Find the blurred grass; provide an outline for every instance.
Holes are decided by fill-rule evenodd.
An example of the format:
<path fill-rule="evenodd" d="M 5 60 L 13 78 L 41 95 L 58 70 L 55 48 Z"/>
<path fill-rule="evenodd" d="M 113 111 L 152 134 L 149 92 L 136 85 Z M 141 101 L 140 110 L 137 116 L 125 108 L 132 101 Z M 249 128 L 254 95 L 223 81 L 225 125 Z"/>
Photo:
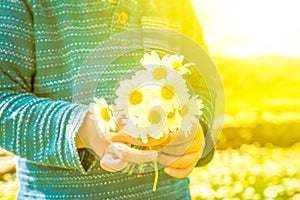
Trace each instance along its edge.
<path fill-rule="evenodd" d="M 300 58 L 296 58 L 277 56 L 273 56 L 264 56 L 252 58 L 235 58 L 215 56 L 213 57 L 223 79 L 226 91 L 226 113 L 230 115 L 235 115 L 242 110 L 254 110 L 259 113 L 268 112 L 276 113 L 289 112 L 293 113 L 296 112 L 300 112 L 300 95 L 299 91 L 300 85 Z"/>
<path fill-rule="evenodd" d="M 236 149 L 219 150 L 216 154 L 212 162 L 203 168 L 198 168 L 194 170 L 191 176 L 191 192 L 194 200 L 218 200 L 229 199 L 242 200 L 246 199 L 253 200 L 265 199 L 272 200 L 288 200 L 286 199 L 296 200 L 300 200 L 300 159 L 299 155 L 300 149 L 300 143 L 288 148 L 277 147 L 271 145 L 267 145 L 263 147 L 257 144 L 247 145 L 243 145 Z"/>
<path fill-rule="evenodd" d="M 254 58 L 236 58 L 213 56 L 223 79 L 226 95 L 226 118 L 224 128 L 220 138 L 218 138 L 218 149 L 225 149 L 231 147 L 238 147 L 243 144 L 250 144 L 257 141 L 261 144 L 271 143 L 275 145 L 284 147 L 292 145 L 300 141 L 300 94 L 299 90 L 300 86 L 300 58 L 295 58 L 276 56 L 265 56 Z"/>

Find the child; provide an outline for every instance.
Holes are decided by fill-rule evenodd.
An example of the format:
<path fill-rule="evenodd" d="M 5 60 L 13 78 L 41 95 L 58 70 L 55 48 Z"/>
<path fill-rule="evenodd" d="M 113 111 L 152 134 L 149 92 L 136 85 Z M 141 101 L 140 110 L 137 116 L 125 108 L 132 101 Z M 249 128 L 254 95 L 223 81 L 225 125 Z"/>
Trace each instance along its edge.
<path fill-rule="evenodd" d="M 213 154 L 213 149 L 198 161 L 199 157 L 192 156 L 189 165 L 179 158 L 176 166 L 171 164 L 164 169 L 159 171 L 159 178 L 156 192 L 152 191 L 154 172 L 144 173 L 139 177 L 125 174 L 119 171 L 125 167 L 127 161 L 143 162 L 156 159 L 164 165 L 171 155 L 150 151 L 139 151 L 132 153 L 130 149 L 124 149 L 122 158 L 116 157 L 110 143 L 98 136 L 85 105 L 72 104 L 72 89 L 77 69 L 81 64 L 90 51 L 112 35 L 136 28 L 158 27 L 167 28 L 180 32 L 192 38 L 205 48 L 202 32 L 192 8 L 191 3 L 187 0 L 170 1 L 152 0 L 147 1 L 129 0 L 91 0 L 87 1 L 69 0 L 62 1 L 58 0 L 2 0 L 0 4 L 0 83 L 0 146 L 18 155 L 17 173 L 20 184 L 18 199 L 190 199 L 188 177 L 194 166 L 200 166 L 209 162 Z M 209 124 L 211 110 L 204 110 L 204 116 L 200 126 L 196 129 L 199 136 L 208 131 L 205 124 Z M 193 142 L 194 154 L 202 151 L 202 141 L 198 144 Z M 111 92 L 111 85 L 107 82 L 101 95 L 106 96 Z M 120 73 L 121 69 L 129 65 L 125 62 L 121 62 L 119 71 L 111 72 L 110 76 Z M 101 167 L 98 160 L 86 148 L 91 148 L 101 159 Z M 116 135 L 114 141 L 125 142 L 121 133 Z M 128 55 L 127 60 L 133 59 L 134 55 Z M 210 102 L 204 102 L 207 109 Z"/>

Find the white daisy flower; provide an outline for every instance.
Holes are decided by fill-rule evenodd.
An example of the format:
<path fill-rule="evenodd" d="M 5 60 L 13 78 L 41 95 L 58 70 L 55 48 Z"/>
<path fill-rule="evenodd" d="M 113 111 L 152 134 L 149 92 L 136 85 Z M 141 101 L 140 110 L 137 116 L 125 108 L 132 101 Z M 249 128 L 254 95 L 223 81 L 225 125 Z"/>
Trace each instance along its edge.
<path fill-rule="evenodd" d="M 160 65 L 158 66 L 148 66 L 147 69 L 149 72 L 150 76 L 154 82 L 159 83 L 161 83 L 167 80 L 174 79 L 182 79 L 182 77 L 178 72 L 171 68 L 164 66 Z"/>
<path fill-rule="evenodd" d="M 158 65 L 152 66 L 154 65 L 148 65 L 146 68 L 149 73 L 151 78 L 152 78 L 152 81 L 156 82 L 167 79 L 170 75 L 168 74 L 170 73 L 166 67 Z"/>
<path fill-rule="evenodd" d="M 184 57 L 185 56 L 176 54 L 174 55 L 167 55 L 162 58 L 161 63 L 164 66 L 169 67 L 173 69 L 179 73 L 180 75 L 189 74 L 191 73 L 189 69 L 187 67 L 195 65 L 192 63 L 188 63 L 183 65 Z"/>
<path fill-rule="evenodd" d="M 139 138 L 141 139 L 143 143 L 147 143 L 149 137 L 152 138 L 159 139 L 163 137 L 164 131 L 164 127 L 166 123 L 166 116 L 164 110 L 159 106 L 154 106 L 154 107 L 146 109 L 141 112 L 139 117 L 133 117 L 129 116 L 128 118 L 122 120 L 125 125 L 123 128 L 123 132 L 129 135 L 134 138 Z"/>
<path fill-rule="evenodd" d="M 125 134 L 129 135 L 134 138 L 136 139 L 140 138 L 144 138 L 148 136 L 144 135 L 141 134 L 143 133 L 141 133 L 139 128 L 137 126 L 134 121 L 129 118 L 126 118 L 125 120 L 124 118 L 122 122 L 125 124 L 122 130 Z"/>
<path fill-rule="evenodd" d="M 114 102 L 117 109 L 119 108 L 123 108 L 128 106 L 128 104 L 135 105 L 142 103 L 143 99 L 144 99 L 141 92 L 140 92 L 138 88 L 141 86 L 141 82 L 139 82 L 136 80 L 133 81 L 131 80 L 126 79 L 126 80 L 120 82 L 120 86 L 121 87 L 117 88 L 116 93 L 117 97 Z"/>
<path fill-rule="evenodd" d="M 154 85 L 146 85 L 133 92 L 137 92 L 139 94 L 132 94 L 132 96 L 136 95 L 138 97 L 128 97 L 130 102 L 130 98 L 143 99 L 139 104 L 132 103 L 128 103 L 127 107 L 124 107 L 124 113 L 127 118 L 122 121 L 125 125 L 123 131 L 127 134 L 132 136 L 134 138 L 140 138 L 144 143 L 148 143 L 148 137 L 150 137 L 158 139 L 162 137 L 163 133 L 164 125 L 166 121 L 166 115 L 164 109 L 160 105 L 160 86 Z M 132 102 L 138 102 L 136 99 Z"/>
<path fill-rule="evenodd" d="M 148 135 L 146 136 L 149 136 L 141 139 L 145 143 L 148 143 L 148 137 L 155 138 L 153 139 L 159 139 L 163 137 L 164 133 L 164 128 L 166 124 L 166 116 L 165 112 L 161 106 L 155 106 L 151 108 L 147 114 L 147 118 L 146 116 L 142 116 L 142 117 L 145 121 L 146 117 L 149 124 L 148 126 L 141 128 L 140 127 L 140 132 L 142 136 Z"/>
<path fill-rule="evenodd" d="M 141 104 L 146 100 L 147 100 L 146 96 L 148 92 L 143 93 L 144 88 L 148 86 L 149 85 L 153 85 L 152 78 L 148 78 L 152 76 L 146 70 L 142 70 L 142 71 L 135 72 L 137 73 L 131 79 L 127 79 L 119 83 L 120 86 L 117 89 L 115 93 L 116 93 L 117 97 L 114 102 L 115 102 L 115 105 L 118 109 L 118 107 L 122 108 L 130 106 L 137 106 Z"/>
<path fill-rule="evenodd" d="M 118 115 L 122 115 L 131 120 L 135 127 L 141 123 L 140 119 L 143 115 L 149 108 L 153 106 L 154 102 L 154 97 L 153 93 L 154 89 L 155 86 L 149 85 L 142 86 L 142 83 L 139 82 L 134 80 L 126 80 L 128 81 L 124 81 L 120 84 L 121 86 L 117 89 L 116 93 L 118 97 L 115 100 L 115 104 L 113 108 L 114 112 L 118 114 Z"/>
<path fill-rule="evenodd" d="M 140 61 L 142 65 L 146 68 L 149 66 L 156 66 L 160 65 L 160 58 L 158 54 L 154 51 L 151 51 L 149 55 L 149 53 L 145 53 L 143 57 Z"/>
<path fill-rule="evenodd" d="M 155 81 L 152 76 L 151 72 L 150 72 L 147 70 L 140 70 L 136 72 L 134 76 L 132 76 L 131 81 L 139 85 L 143 85 L 148 84 L 154 81 Z"/>
<path fill-rule="evenodd" d="M 180 130 L 184 132 L 186 137 L 189 135 L 193 125 L 194 124 L 199 122 L 198 118 L 202 113 L 201 109 L 203 108 L 202 100 L 197 99 L 197 96 L 193 96 L 182 108 L 180 111 L 180 113 L 182 117 L 182 123 L 180 129 Z"/>
<path fill-rule="evenodd" d="M 114 131 L 116 130 L 116 126 L 111 109 L 107 104 L 107 103 L 104 98 L 97 99 L 99 98 L 94 98 L 95 103 L 91 103 L 89 106 L 89 110 L 92 114 L 91 113 L 90 118 L 96 121 L 97 127 L 102 133 L 107 133 L 111 130 Z"/>
<path fill-rule="evenodd" d="M 158 81 L 173 78 L 179 78 L 180 76 L 180 74 L 171 67 L 170 68 L 171 61 L 161 61 L 158 54 L 154 51 L 152 51 L 151 54 L 146 53 L 144 56 L 141 60 L 141 62 L 145 69 L 150 73 L 152 78 L 153 78 L 153 81 Z M 146 77 L 147 76 L 143 77 L 146 78 Z"/>
<path fill-rule="evenodd" d="M 177 109 L 174 109 L 174 111 L 169 113 L 168 112 L 167 118 L 166 125 L 164 129 L 165 134 L 166 133 L 175 132 L 179 130 L 181 125 L 182 119 L 182 117 Z"/>
<path fill-rule="evenodd" d="M 173 112 L 174 109 L 178 109 L 182 107 L 188 100 L 190 96 L 188 92 L 188 89 L 186 83 L 184 79 L 174 79 L 170 80 L 167 80 L 161 87 L 160 93 L 161 97 L 161 105 L 165 108 L 167 113 Z"/>
<path fill-rule="evenodd" d="M 203 100 L 201 99 L 199 99 L 196 97 L 195 96 L 198 108 L 197 110 L 198 112 L 197 116 L 201 116 L 203 113 L 204 112 L 200 109 L 204 108 Z"/>
<path fill-rule="evenodd" d="M 124 107 L 125 114 L 128 118 L 132 119 L 135 125 L 139 126 L 140 127 L 145 127 L 149 125 L 148 119 L 147 116 L 150 108 L 154 106 L 155 105 L 159 105 L 159 99 L 158 92 L 160 87 L 156 85 L 146 85 L 133 92 L 132 96 L 137 94 L 133 94 L 136 92 L 138 93 L 137 97 L 138 99 L 141 95 L 143 99 L 141 103 L 137 104 L 135 104 L 129 103 L 125 109 Z M 130 96 L 128 101 L 133 101 L 131 100 L 130 100 Z M 142 119 L 145 118 L 145 120 Z"/>

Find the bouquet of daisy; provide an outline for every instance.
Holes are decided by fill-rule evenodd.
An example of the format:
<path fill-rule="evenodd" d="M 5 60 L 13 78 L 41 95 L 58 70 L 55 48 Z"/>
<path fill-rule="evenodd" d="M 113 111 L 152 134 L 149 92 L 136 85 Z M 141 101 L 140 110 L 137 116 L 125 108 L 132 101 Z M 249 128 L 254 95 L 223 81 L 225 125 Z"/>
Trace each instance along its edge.
<path fill-rule="evenodd" d="M 94 102 L 90 104 L 90 110 L 93 114 L 92 117 L 96 122 L 98 128 L 101 133 L 107 134 L 121 127 L 121 131 L 135 139 L 141 140 L 143 144 L 142 147 L 133 146 L 135 148 L 146 148 L 150 149 L 154 148 L 149 141 L 152 140 L 161 140 L 164 145 L 167 138 L 172 137 L 177 134 L 184 134 L 187 138 L 191 131 L 193 124 L 198 122 L 202 112 L 203 105 L 202 100 L 193 94 L 185 78 L 191 73 L 189 67 L 193 67 L 194 63 L 184 63 L 184 56 L 176 54 L 170 54 L 160 57 L 156 51 L 144 54 L 140 61 L 143 69 L 138 71 L 128 79 L 120 81 L 116 91 L 116 98 L 113 105 L 108 105 L 105 99 L 100 99 L 94 98 Z"/>

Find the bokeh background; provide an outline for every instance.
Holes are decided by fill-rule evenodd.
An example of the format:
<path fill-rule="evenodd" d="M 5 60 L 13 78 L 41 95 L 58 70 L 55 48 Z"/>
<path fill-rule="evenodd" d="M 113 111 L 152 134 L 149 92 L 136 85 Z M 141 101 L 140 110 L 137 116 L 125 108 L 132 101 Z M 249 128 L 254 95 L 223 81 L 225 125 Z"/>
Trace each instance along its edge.
<path fill-rule="evenodd" d="M 213 161 L 205 167 L 195 169 L 191 176 L 191 191 L 193 199 L 261 199 L 300 200 L 300 62 L 300 0 L 193 0 L 196 12 L 203 26 L 204 32 L 208 46 L 222 77 L 226 92 L 226 119 L 221 136 L 217 140 L 217 150 Z M 18 185 L 14 172 L 13 156 L 0 149 L 0 199 L 14 199 Z"/>
<path fill-rule="evenodd" d="M 191 190 L 194 199 L 276 199 L 285 200 L 289 199 L 300 200 L 300 49 L 300 11 L 300 1 L 295 0 L 192 0 L 203 27 L 206 39 L 212 55 L 217 65 L 224 82 L 226 93 L 226 118 L 223 131 L 217 142 L 217 152 L 213 160 L 208 166 L 194 170 L 191 179 Z"/>

